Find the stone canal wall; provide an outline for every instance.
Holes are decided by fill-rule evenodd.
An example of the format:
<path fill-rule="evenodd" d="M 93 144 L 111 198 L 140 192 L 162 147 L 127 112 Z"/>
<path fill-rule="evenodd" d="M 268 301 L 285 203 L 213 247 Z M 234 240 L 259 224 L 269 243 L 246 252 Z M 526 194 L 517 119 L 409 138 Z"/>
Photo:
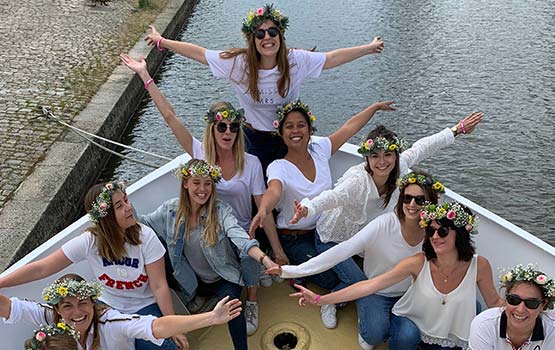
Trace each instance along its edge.
<path fill-rule="evenodd" d="M 39 105 L 50 107 L 58 115 L 72 115 L 81 110 L 72 120 L 72 125 L 110 139 L 118 139 L 144 95 L 143 83 L 123 66 L 118 66 L 103 84 L 94 79 L 106 79 L 100 72 L 104 68 L 102 57 L 115 47 L 113 40 L 117 41 L 125 27 L 133 24 L 136 7 L 135 1 L 111 1 L 108 7 L 90 7 L 88 0 L 54 0 L 50 1 L 25 0 L 0 4 L 0 13 L 4 14 L 0 27 L 1 38 L 5 48 L 0 54 L 0 166 L 0 272 L 69 224 L 82 207 L 82 199 L 90 186 L 94 183 L 109 158 L 108 154 L 89 144 L 55 123 L 37 118 Z M 167 4 L 153 24 L 167 37 L 176 37 L 198 0 L 167 0 Z M 130 52 L 133 57 L 144 55 L 148 59 L 149 70 L 153 75 L 162 62 L 165 54 L 149 48 L 141 38 Z M 95 87 L 95 82 L 100 88 L 89 103 L 86 91 L 74 88 Z"/>

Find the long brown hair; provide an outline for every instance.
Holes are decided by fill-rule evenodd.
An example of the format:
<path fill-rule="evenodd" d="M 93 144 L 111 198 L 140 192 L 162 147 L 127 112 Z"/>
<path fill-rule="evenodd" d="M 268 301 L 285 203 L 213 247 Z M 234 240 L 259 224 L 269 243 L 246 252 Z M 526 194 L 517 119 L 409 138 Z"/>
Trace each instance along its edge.
<path fill-rule="evenodd" d="M 204 224 L 204 229 L 201 236 L 202 240 L 211 246 L 215 245 L 217 241 L 217 235 L 220 229 L 220 225 L 216 207 L 216 187 L 214 182 L 212 179 L 212 192 L 207 202 L 203 206 L 205 209 L 205 217 L 203 222 L 200 222 L 201 218 L 199 218 L 199 224 Z M 196 224 L 192 221 L 193 211 L 191 201 L 187 188 L 185 186 L 188 180 L 192 178 L 191 176 L 184 176 L 181 181 L 181 185 L 179 201 L 179 205 L 176 216 L 176 222 L 174 239 L 177 239 L 179 235 L 179 228 L 181 223 L 185 222 L 185 236 L 188 240 L 189 233 Z M 187 167 L 194 166 L 194 165 L 205 161 L 196 159 L 192 159 L 187 163 Z"/>
<path fill-rule="evenodd" d="M 113 202 L 107 210 L 107 216 L 99 218 L 98 222 L 88 229 L 95 237 L 99 255 L 108 260 L 112 261 L 121 260 L 126 254 L 124 244 L 137 245 L 141 244 L 140 236 L 141 228 L 138 223 L 124 230 L 121 229 L 117 223 L 114 210 Z M 105 187 L 105 183 L 95 185 L 89 189 L 84 201 L 86 211 L 90 212 L 93 204 L 98 196 Z"/>
<path fill-rule="evenodd" d="M 235 83 L 243 83 L 246 77 L 248 80 L 248 91 L 253 99 L 258 102 L 260 98 L 258 87 L 258 71 L 260 68 L 260 63 L 261 57 L 256 48 L 255 37 L 252 32 L 247 39 L 248 48 L 233 48 L 225 50 L 220 53 L 220 57 L 224 59 L 234 59 L 241 54 L 245 54 L 245 69 L 239 81 L 235 81 Z M 279 37 L 280 47 L 277 53 L 277 67 L 281 75 L 277 83 L 278 92 L 281 97 L 285 97 L 289 91 L 290 83 L 290 74 L 288 56 L 288 51 L 283 34 L 279 31 Z M 231 71 L 235 69 L 235 60 Z"/>
<path fill-rule="evenodd" d="M 429 185 L 423 185 L 419 183 L 418 182 L 410 185 L 417 185 L 423 190 L 424 194 L 425 200 L 430 202 L 434 204 L 437 204 L 439 200 L 439 196 L 437 191 L 432 188 L 433 182 Z M 407 185 L 400 189 L 399 197 L 395 209 L 395 211 L 400 221 L 403 221 L 405 217 L 403 210 L 403 199 Z M 423 175 L 427 177 L 432 178 L 431 174 L 424 171 L 417 170 L 412 171 L 417 175 Z"/>
<path fill-rule="evenodd" d="M 219 164 L 219 158 L 217 154 L 216 147 L 215 133 L 214 128 L 216 123 L 208 123 L 206 126 L 203 138 L 203 143 L 206 162 L 213 164 Z M 245 151 L 244 142 L 244 135 L 241 127 L 239 128 L 232 149 L 235 167 L 237 174 L 243 174 L 245 159 L 244 155 Z M 215 111 L 221 108 L 234 109 L 233 105 L 229 102 L 225 101 L 221 101 L 211 104 L 210 111 Z"/>

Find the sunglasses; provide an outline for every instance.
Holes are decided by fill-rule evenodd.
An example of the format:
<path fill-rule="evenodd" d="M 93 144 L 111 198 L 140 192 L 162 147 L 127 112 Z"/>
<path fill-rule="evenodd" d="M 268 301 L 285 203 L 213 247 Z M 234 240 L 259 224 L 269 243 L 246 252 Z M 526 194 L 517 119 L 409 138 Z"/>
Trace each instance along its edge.
<path fill-rule="evenodd" d="M 223 122 L 220 122 L 216 124 L 216 128 L 218 132 L 223 133 L 225 133 L 229 126 L 229 129 L 231 133 L 236 133 L 238 132 L 240 127 L 240 123 L 233 123 L 227 124 Z"/>
<path fill-rule="evenodd" d="M 257 29 L 254 33 L 256 38 L 260 40 L 265 39 L 266 31 L 271 38 L 272 36 L 272 38 L 277 36 L 279 32 L 279 29 L 276 27 L 271 27 L 267 29 Z"/>
<path fill-rule="evenodd" d="M 428 225 L 425 229 L 426 234 L 428 237 L 432 237 L 437 231 L 438 236 L 442 238 L 445 238 L 449 233 L 449 228 L 447 227 L 441 226 L 438 228 L 437 229 L 433 227 L 429 226 Z"/>
<path fill-rule="evenodd" d="M 425 196 L 413 196 L 408 194 L 404 194 L 403 199 L 402 197 L 403 203 L 408 204 L 414 199 L 415 203 L 420 206 L 424 205 L 425 201 L 426 201 Z"/>
<path fill-rule="evenodd" d="M 520 305 L 521 302 L 524 302 L 526 308 L 534 310 L 541 306 L 543 304 L 543 300 L 533 299 L 524 299 L 517 295 L 513 294 L 509 294 L 506 296 L 506 300 L 509 305 L 516 306 Z"/>

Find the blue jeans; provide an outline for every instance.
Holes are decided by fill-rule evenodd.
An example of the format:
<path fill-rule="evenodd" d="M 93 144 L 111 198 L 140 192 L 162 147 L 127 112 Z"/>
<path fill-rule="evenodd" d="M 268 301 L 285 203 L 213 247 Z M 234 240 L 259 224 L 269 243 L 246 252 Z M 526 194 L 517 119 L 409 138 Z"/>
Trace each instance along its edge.
<path fill-rule="evenodd" d="M 348 259 L 336 265 L 336 266 L 331 269 L 336 273 L 340 280 L 340 283 L 331 291 L 336 291 L 344 288 L 360 281 L 366 280 L 367 278 L 365 274 L 353 259 L 354 258 L 348 258 Z M 337 245 L 337 243 L 332 242 L 324 243 L 321 241 L 318 234 L 315 234 L 315 248 L 318 254 L 320 254 L 325 251 Z"/>
<path fill-rule="evenodd" d="M 197 289 L 197 294 L 203 295 L 208 294 L 216 295 L 220 299 L 228 295 L 232 299 L 240 299 L 242 288 L 242 286 L 230 282 L 223 279 L 221 279 L 213 283 L 204 283 L 199 279 L 199 285 Z M 228 322 L 228 327 L 235 350 L 244 350 L 248 349 L 247 340 L 246 319 L 245 318 L 244 311 L 242 311 L 239 316 Z"/>
<path fill-rule="evenodd" d="M 269 164 L 274 160 L 283 158 L 287 152 L 287 147 L 280 136 L 272 134 L 254 131 L 244 126 L 242 129 L 245 136 L 244 138 L 245 142 L 246 151 L 251 154 L 256 156 L 260 160 L 263 170 L 264 177 L 266 180 L 266 170 Z"/>
<path fill-rule="evenodd" d="M 359 332 L 362 337 L 368 344 L 375 345 L 381 344 L 389 337 L 388 344 L 390 350 L 412 350 L 416 349 L 421 340 L 420 332 L 416 325 L 408 318 L 394 315 L 391 311 L 394 305 L 401 297 L 387 297 L 374 294 L 356 300 L 357 309 L 359 321 Z"/>
<path fill-rule="evenodd" d="M 314 239 L 315 232 L 299 235 L 287 235 L 279 234 L 279 238 L 285 253 L 292 265 L 298 265 L 309 260 L 309 259 L 318 255 L 315 246 Z M 340 280 L 336 273 L 331 269 L 321 273 L 307 277 L 306 280 L 314 283 L 323 288 L 330 290 L 334 290 L 339 284 Z"/>
<path fill-rule="evenodd" d="M 240 259 L 242 276 L 246 287 L 252 287 L 258 285 L 262 266 L 258 261 L 249 256 Z"/>
<path fill-rule="evenodd" d="M 135 348 L 138 350 L 153 350 L 157 349 L 174 350 L 178 349 L 177 345 L 169 338 L 164 340 L 163 344 L 159 346 L 149 341 L 141 339 L 135 339 Z M 156 303 L 150 305 L 143 308 L 136 312 L 136 314 L 141 315 L 151 315 L 161 317 L 162 313 L 160 309 Z"/>

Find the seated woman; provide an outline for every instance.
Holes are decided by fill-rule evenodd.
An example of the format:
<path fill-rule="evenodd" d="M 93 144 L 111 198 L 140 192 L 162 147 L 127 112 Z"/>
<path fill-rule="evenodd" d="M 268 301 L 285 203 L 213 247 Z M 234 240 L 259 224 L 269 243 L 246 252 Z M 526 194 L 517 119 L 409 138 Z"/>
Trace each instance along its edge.
<path fill-rule="evenodd" d="M 301 286 L 297 286 L 301 291 L 291 295 L 299 298 L 299 305 L 311 304 L 321 305 L 353 300 L 381 291 L 411 277 L 413 282 L 406 292 L 395 304 L 392 311 L 395 316 L 407 318 L 403 323 L 404 333 L 413 334 L 416 329 L 420 331 L 422 342 L 421 349 L 458 349 L 467 348 L 470 328 L 470 324 L 476 313 L 476 284 L 489 308 L 500 305 L 502 301 L 494 287 L 491 267 L 486 258 L 474 254 L 475 250 L 470 234 L 477 234 L 477 219 L 469 209 L 456 201 L 440 205 L 432 204 L 425 205 L 420 214 L 421 224 L 426 230 L 426 236 L 423 243 L 423 252 L 404 259 L 391 270 L 370 280 L 362 281 L 336 292 L 321 296 Z M 405 350 L 416 349 L 421 339 L 414 339 L 413 344 L 406 344 L 401 348 L 389 346 L 391 350 Z"/>
<path fill-rule="evenodd" d="M 44 278 L 62 270 L 72 264 L 86 260 L 97 280 L 106 288 L 100 301 L 123 313 L 158 316 L 175 314 L 169 288 L 165 276 L 164 257 L 165 249 L 151 228 L 137 223 L 132 211 L 132 207 L 125 192 L 125 185 L 121 180 L 93 186 L 88 192 L 85 198 L 85 208 L 93 225 L 82 234 L 66 243 L 59 249 L 46 258 L 31 263 L 0 279 L 0 288 L 18 285 Z M 168 339 L 162 348 L 138 338 L 136 348 L 145 349 L 178 348 Z M 179 335 L 173 339 L 181 347 L 188 347 L 185 335 Z"/>
<path fill-rule="evenodd" d="M 83 350 L 113 349 L 124 350 L 135 350 L 135 339 L 143 339 L 160 346 L 166 338 L 208 326 L 225 323 L 237 317 L 241 310 L 240 301 L 236 299 L 229 301 L 227 297 L 221 300 L 211 312 L 189 316 L 181 316 L 171 315 L 158 318 L 150 315 L 142 316 L 123 314 L 97 301 L 100 296 L 101 286 L 98 282 L 88 282 L 78 275 L 68 274 L 60 278 L 42 291 L 43 299 L 49 306 L 30 301 L 6 297 L 0 294 L 0 316 L 6 324 L 28 323 L 37 327 L 48 324 L 59 325 L 62 321 L 72 326 L 79 335 L 77 341 Z"/>
<path fill-rule="evenodd" d="M 140 221 L 153 228 L 168 244 L 168 251 L 174 270 L 174 275 L 183 290 L 191 295 L 197 292 L 211 292 L 219 297 L 228 296 L 239 298 L 244 284 L 241 266 L 233 249 L 232 244 L 239 250 L 241 257 L 248 255 L 268 268 L 278 266 L 258 248 L 258 242 L 250 237 L 238 224 L 229 205 L 216 199 L 215 185 L 221 178 L 221 171 L 219 167 L 197 159 L 193 159 L 177 169 L 176 174 L 181 180 L 180 197 L 165 202 L 153 212 L 140 217 Z M 241 315 L 229 323 L 229 330 L 236 350 L 247 349 L 247 338 L 245 316 L 242 312 Z"/>
<path fill-rule="evenodd" d="M 316 274 L 346 261 L 356 254 L 364 252 L 364 272 L 360 278 L 356 273 L 360 270 L 353 260 L 352 264 L 357 268 L 349 269 L 342 269 L 343 274 L 339 274 L 342 278 L 349 277 L 354 283 L 376 277 L 390 270 L 403 259 L 422 251 L 422 243 L 425 237 L 424 229 L 419 226 L 420 212 L 425 202 L 437 204 L 439 195 L 444 192 L 444 186 L 425 172 L 417 171 L 405 175 L 397 182 L 400 194 L 396 202 L 395 212 L 380 215 L 351 238 L 321 253 L 317 256 L 298 266 L 281 266 L 281 269 L 271 269 L 266 273 L 277 273 L 286 278 L 294 278 Z M 396 284 L 371 295 L 356 300 L 359 332 L 359 341 L 363 349 L 371 348 L 370 344 L 378 345 L 389 338 L 389 349 L 406 349 L 421 338 L 417 330 L 412 333 L 403 332 L 405 319 L 392 314 L 391 310 L 393 306 L 407 290 L 411 281 L 407 278 Z"/>
<path fill-rule="evenodd" d="M 544 311 L 552 309 L 555 302 L 555 280 L 549 278 L 534 265 L 530 264 L 525 267 L 522 265 L 518 265 L 504 274 L 501 281 L 501 285 L 505 291 L 505 304 L 501 307 L 489 309 L 476 316 L 472 322 L 470 330 L 469 346 L 471 350 L 500 350 L 511 349 L 528 350 L 555 349 L 555 318 Z"/>
<path fill-rule="evenodd" d="M 279 238 L 284 251 L 291 263 L 299 264 L 317 255 L 315 247 L 315 232 L 318 215 L 296 224 L 289 223 L 293 213 L 292 203 L 301 198 L 313 198 L 325 190 L 330 189 L 332 184 L 330 167 L 328 162 L 331 157 L 345 142 L 362 128 L 378 110 L 394 110 L 392 101 L 374 103 L 354 116 L 329 137 L 313 137 L 315 117 L 306 105 L 298 100 L 287 104 L 278 110 L 278 119 L 273 123 L 287 147 L 287 153 L 284 159 L 279 159 L 271 163 L 267 170 L 268 180 L 268 188 L 263 196 L 259 210 L 251 225 L 251 232 L 259 225 L 263 225 L 274 208 L 278 208 L 277 224 Z M 313 282 L 326 289 L 337 289 L 342 288 L 335 273 L 332 270 L 310 277 Z M 336 327 L 335 310 L 334 306 L 327 306 L 322 309 L 322 319 L 327 329 Z"/>

